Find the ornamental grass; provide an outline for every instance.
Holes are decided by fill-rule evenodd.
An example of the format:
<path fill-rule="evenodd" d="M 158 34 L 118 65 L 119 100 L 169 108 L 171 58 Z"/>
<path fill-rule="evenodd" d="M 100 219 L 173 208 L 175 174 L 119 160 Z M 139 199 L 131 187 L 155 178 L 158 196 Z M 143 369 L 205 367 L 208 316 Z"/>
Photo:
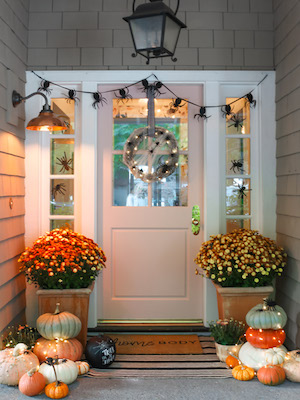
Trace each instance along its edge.
<path fill-rule="evenodd" d="M 283 248 L 277 245 L 276 242 L 259 234 L 258 231 L 246 229 L 239 229 L 227 234 L 219 234 L 215 236 L 211 236 L 211 239 L 202 245 L 198 254 L 194 261 L 198 266 L 195 271 L 197 275 L 201 274 L 223 287 L 254 287 L 271 285 L 274 278 L 282 275 L 286 262 L 287 256 Z"/>
<path fill-rule="evenodd" d="M 21 265 L 19 270 L 24 273 L 28 282 L 33 283 L 42 289 L 70 289 L 87 288 L 92 284 L 99 273 L 105 266 L 106 257 L 102 249 L 92 240 L 80 234 L 67 229 L 55 229 L 36 240 L 32 247 L 27 247 L 18 260 Z"/>

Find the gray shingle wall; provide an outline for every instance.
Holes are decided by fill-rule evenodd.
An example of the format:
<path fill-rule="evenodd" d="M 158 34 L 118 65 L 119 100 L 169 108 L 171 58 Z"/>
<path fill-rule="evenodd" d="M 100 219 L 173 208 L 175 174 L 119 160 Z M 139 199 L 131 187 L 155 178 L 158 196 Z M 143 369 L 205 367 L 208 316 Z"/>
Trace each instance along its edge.
<path fill-rule="evenodd" d="M 288 313 L 287 333 L 288 337 L 287 344 L 290 348 L 300 347 L 300 2 L 296 0 L 285 0 L 284 2 L 274 1 L 274 38 L 275 42 L 274 55 L 276 71 L 276 114 L 277 126 L 276 130 L 277 142 L 277 239 L 287 250 L 289 258 L 285 279 L 281 280 L 277 290 L 278 301 Z"/>
<path fill-rule="evenodd" d="M 27 59 L 28 26 L 29 14 L 29 0 L 0 0 L 0 7 L 0 300 L 0 332 L 8 325 L 12 323 L 23 323 L 25 317 L 24 313 L 25 307 L 25 281 L 23 276 L 19 274 L 18 256 L 24 249 L 24 221 L 25 207 L 24 198 L 25 194 L 24 181 L 25 174 L 24 161 L 25 157 L 24 144 L 24 107 L 20 105 L 16 112 L 18 116 L 14 118 L 9 116 L 11 105 L 11 93 L 14 88 L 24 95 L 25 91 L 25 75 Z M 13 202 L 13 208 L 9 207 L 10 198 Z"/>
<path fill-rule="evenodd" d="M 28 69 L 112 69 L 137 69 L 141 68 L 154 69 L 166 68 L 173 69 L 237 69 L 245 70 L 254 69 L 273 69 L 273 17 L 272 0 L 182 0 L 177 17 L 187 24 L 189 29 L 181 32 L 177 53 L 178 60 L 175 65 L 170 59 L 154 60 L 147 68 L 142 57 L 132 58 L 133 48 L 128 26 L 122 18 L 132 13 L 132 0 L 30 0 L 28 55 Z M 178 0 L 164 0 L 174 10 Z M 146 0 L 137 0 L 137 6 Z"/>

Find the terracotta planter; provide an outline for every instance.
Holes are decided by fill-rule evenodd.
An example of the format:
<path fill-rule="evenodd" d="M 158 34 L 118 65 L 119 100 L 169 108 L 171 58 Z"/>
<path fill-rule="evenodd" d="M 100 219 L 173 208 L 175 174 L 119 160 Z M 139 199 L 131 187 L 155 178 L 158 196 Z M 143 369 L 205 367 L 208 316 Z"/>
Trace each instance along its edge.
<path fill-rule="evenodd" d="M 37 290 L 39 315 L 46 313 L 53 313 L 56 307 L 56 303 L 60 303 L 60 311 L 67 311 L 72 313 L 80 319 L 82 323 L 82 328 L 79 334 L 76 338 L 81 342 L 85 349 L 87 338 L 88 312 L 89 308 L 89 300 L 93 287 L 93 286 L 89 288 L 79 289 L 41 289 Z"/>
<path fill-rule="evenodd" d="M 273 293 L 273 286 L 258 287 L 252 288 L 230 287 L 222 287 L 215 284 L 217 295 L 218 310 L 220 319 L 228 319 L 232 318 L 239 321 L 246 323 L 245 319 L 246 315 L 251 308 L 260 303 L 262 303 L 264 298 L 269 297 L 269 295 Z"/>
<path fill-rule="evenodd" d="M 216 351 L 217 355 L 220 360 L 220 361 L 225 362 L 227 357 L 232 353 L 234 356 L 238 357 L 238 354 L 242 344 L 238 345 L 223 345 L 215 342 Z"/>

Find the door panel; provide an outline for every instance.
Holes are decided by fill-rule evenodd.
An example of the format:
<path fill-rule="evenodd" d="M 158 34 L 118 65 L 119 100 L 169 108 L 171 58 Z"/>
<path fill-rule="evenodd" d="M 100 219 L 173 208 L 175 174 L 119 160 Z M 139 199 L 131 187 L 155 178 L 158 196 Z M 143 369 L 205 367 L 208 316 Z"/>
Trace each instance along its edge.
<path fill-rule="evenodd" d="M 130 109 L 130 100 L 117 111 L 113 93 L 106 93 L 107 105 L 99 109 L 99 170 L 102 199 L 98 212 L 102 215 L 102 221 L 100 235 L 107 258 L 107 267 L 103 272 L 103 289 L 100 294 L 99 302 L 102 306 L 102 312 L 98 318 L 108 320 L 184 320 L 199 319 L 203 317 L 203 281 L 194 275 L 195 265 L 193 261 L 203 240 L 203 229 L 197 237 L 191 232 L 192 206 L 198 204 L 203 216 L 203 165 L 203 122 L 196 120 L 193 116 L 198 110 L 186 106 L 188 114 L 181 111 L 172 120 L 169 110 L 172 99 L 168 92 L 157 99 L 165 97 L 168 101 L 156 102 L 156 107 L 165 116 L 156 117 L 156 125 L 167 126 L 169 130 L 174 129 L 178 142 L 182 160 L 174 174 L 158 183 L 146 183 L 134 178 L 121 163 L 123 143 L 136 127 L 146 124 L 147 108 L 147 99 L 143 99 L 145 106 L 145 113 L 138 119 Z M 202 104 L 202 86 L 171 86 L 171 90 L 181 97 L 187 97 L 197 104 Z M 146 96 L 136 89 L 130 88 L 131 97 L 139 99 Z M 100 86 L 100 92 L 112 89 L 108 86 Z M 178 138 L 178 130 L 185 133 Z M 116 129 L 122 138 L 116 138 Z M 118 118 L 123 115 L 124 122 Z M 139 100 L 133 100 L 133 106 Z"/>

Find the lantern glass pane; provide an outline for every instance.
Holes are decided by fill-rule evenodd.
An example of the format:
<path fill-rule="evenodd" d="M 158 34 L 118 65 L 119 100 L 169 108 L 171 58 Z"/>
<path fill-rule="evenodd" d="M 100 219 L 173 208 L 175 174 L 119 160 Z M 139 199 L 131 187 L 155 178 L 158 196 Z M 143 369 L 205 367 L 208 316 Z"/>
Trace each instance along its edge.
<path fill-rule="evenodd" d="M 177 42 L 181 27 L 172 19 L 170 17 L 166 16 L 165 30 L 163 46 L 166 50 L 172 54 L 174 54 Z"/>
<path fill-rule="evenodd" d="M 149 17 L 131 20 L 130 22 L 131 28 L 135 43 L 136 49 L 137 51 L 145 49 L 153 49 L 161 47 L 162 35 L 163 20 L 163 16 L 152 16 L 154 17 Z"/>

